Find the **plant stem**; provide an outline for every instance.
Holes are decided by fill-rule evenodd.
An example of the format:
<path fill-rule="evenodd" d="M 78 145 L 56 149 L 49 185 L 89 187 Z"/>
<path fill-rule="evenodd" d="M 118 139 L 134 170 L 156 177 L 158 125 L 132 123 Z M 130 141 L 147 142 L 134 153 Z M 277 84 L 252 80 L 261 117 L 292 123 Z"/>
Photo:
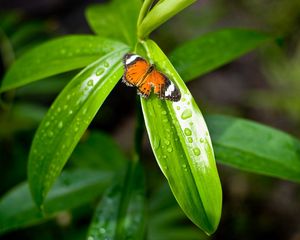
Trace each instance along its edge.
<path fill-rule="evenodd" d="M 146 0 L 144 1 L 139 14 L 137 24 L 138 31 L 139 31 L 139 27 L 142 21 L 146 15 L 149 10 L 151 6 L 154 1 L 155 0 Z"/>

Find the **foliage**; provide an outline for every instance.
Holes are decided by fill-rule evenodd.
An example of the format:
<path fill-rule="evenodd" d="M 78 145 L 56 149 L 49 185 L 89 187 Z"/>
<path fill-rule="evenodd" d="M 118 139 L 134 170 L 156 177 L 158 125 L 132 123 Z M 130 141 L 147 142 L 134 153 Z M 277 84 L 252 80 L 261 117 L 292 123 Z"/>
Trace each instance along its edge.
<path fill-rule="evenodd" d="M 184 82 L 190 81 L 229 62 L 274 38 L 266 34 L 252 30 L 240 29 L 226 29 L 215 31 L 184 43 L 170 53 L 170 60 L 153 40 L 149 39 L 149 35 L 164 22 L 194 2 L 190 0 L 175 1 L 169 0 L 159 1 L 155 4 L 150 0 L 146 0 L 142 3 L 137 0 L 124 1 L 115 0 L 109 3 L 90 6 L 86 12 L 87 19 L 91 27 L 97 35 L 85 35 L 67 36 L 52 40 L 35 47 L 21 56 L 8 70 L 2 82 L 1 92 L 13 92 L 15 88 L 52 77 L 58 78 L 71 70 L 84 68 L 70 80 L 55 100 L 39 125 L 30 148 L 28 167 L 28 183 L 23 183 L 4 195 L 0 201 L 0 229 L 2 233 L 40 223 L 63 210 L 68 210 L 95 200 L 102 195 L 88 231 L 88 239 L 142 239 L 148 231 L 149 239 L 156 239 L 155 234 L 163 239 L 179 239 L 187 233 L 192 240 L 198 234 L 204 239 L 216 231 L 221 217 L 222 199 L 222 192 L 214 155 L 214 147 L 217 160 L 235 168 L 299 182 L 300 178 L 299 149 L 300 141 L 285 133 L 250 121 L 224 116 L 211 116 L 207 117 L 208 129 L 201 112 Z M 123 72 L 122 59 L 126 52 L 135 52 L 146 58 L 175 82 L 183 95 L 179 102 L 163 101 L 152 95 L 148 100 L 141 98 L 137 108 L 138 112 L 133 153 L 128 160 L 118 149 L 110 138 L 100 133 L 92 132 L 90 136 L 85 136 L 88 127 L 105 100 L 122 76 Z M 143 133 L 142 114 L 154 155 L 158 164 L 168 183 L 174 197 L 186 216 L 204 232 L 185 226 L 176 227 L 172 220 L 183 219 L 184 215 L 175 206 L 159 214 L 157 210 L 163 202 L 158 195 L 150 196 L 159 203 L 155 206 L 151 205 L 147 214 L 145 176 L 141 159 L 141 146 Z M 79 159 L 76 166 L 61 173 L 68 159 Z M 168 223 L 176 236 L 169 234 L 162 226 Z M 7 38 L 3 38 L 1 46 L 7 45 Z M 86 137 L 87 141 L 75 146 Z M 173 198 L 167 193 L 167 199 Z M 160 217 L 167 222 L 159 221 Z M 84 160 L 87 164 L 79 163 Z"/>

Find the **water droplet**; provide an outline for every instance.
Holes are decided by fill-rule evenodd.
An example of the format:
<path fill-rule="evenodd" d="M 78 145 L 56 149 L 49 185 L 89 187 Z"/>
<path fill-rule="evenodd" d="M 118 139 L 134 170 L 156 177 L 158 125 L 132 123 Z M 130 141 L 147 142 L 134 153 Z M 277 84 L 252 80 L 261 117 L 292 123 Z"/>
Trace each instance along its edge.
<path fill-rule="evenodd" d="M 153 142 L 153 146 L 154 150 L 157 150 L 159 148 L 160 144 L 160 140 L 158 138 L 154 138 Z"/>
<path fill-rule="evenodd" d="M 59 106 L 57 109 L 57 112 L 60 112 L 61 110 L 61 108 Z"/>
<path fill-rule="evenodd" d="M 165 155 L 163 155 L 163 158 L 166 159 L 168 157 Z"/>
<path fill-rule="evenodd" d="M 78 132 L 79 128 L 77 127 L 75 127 L 74 130 L 76 132 Z"/>
<path fill-rule="evenodd" d="M 51 131 L 49 131 L 48 134 L 49 137 L 53 137 L 54 133 Z"/>
<path fill-rule="evenodd" d="M 170 143 L 170 141 L 166 139 L 164 141 L 166 145 L 169 145 Z"/>
<path fill-rule="evenodd" d="M 200 138 L 200 142 L 203 143 L 204 143 L 204 138 Z"/>
<path fill-rule="evenodd" d="M 197 147 L 196 146 L 193 150 L 193 153 L 197 156 L 199 156 L 201 153 L 200 149 Z"/>
<path fill-rule="evenodd" d="M 71 97 L 69 93 L 67 96 L 67 100 L 70 100 Z"/>
<path fill-rule="evenodd" d="M 106 229 L 105 228 L 101 228 L 100 227 L 99 232 L 103 234 L 106 233 Z"/>
<path fill-rule="evenodd" d="M 93 86 L 94 84 L 93 80 L 91 78 L 87 83 L 88 86 Z"/>
<path fill-rule="evenodd" d="M 176 109 L 179 110 L 180 110 L 180 106 L 177 106 Z"/>
<path fill-rule="evenodd" d="M 58 128 L 62 128 L 63 126 L 63 122 L 61 120 L 58 125 Z"/>
<path fill-rule="evenodd" d="M 194 126 L 192 125 L 195 123 L 191 122 L 189 124 L 190 126 Z"/>
<path fill-rule="evenodd" d="M 185 109 L 181 115 L 181 118 L 184 120 L 189 118 L 192 117 L 192 113 L 190 109 L 186 109 L 186 111 Z"/>
<path fill-rule="evenodd" d="M 167 150 L 170 154 L 173 150 L 172 147 L 168 147 Z"/>
<path fill-rule="evenodd" d="M 166 111 L 162 111 L 162 114 L 165 115 L 168 113 Z"/>
<path fill-rule="evenodd" d="M 65 49 L 61 49 L 60 52 L 63 56 L 66 52 L 66 50 Z"/>
<path fill-rule="evenodd" d="M 96 75 L 99 76 L 103 74 L 105 70 L 104 68 L 100 68 L 96 71 Z"/>
<path fill-rule="evenodd" d="M 68 107 L 68 105 L 64 105 L 63 108 L 65 111 Z"/>
<path fill-rule="evenodd" d="M 167 117 L 166 119 L 165 117 L 162 121 L 165 123 L 169 122 L 168 121 Z"/>
<path fill-rule="evenodd" d="M 48 120 L 45 124 L 45 127 L 47 127 L 51 124 L 50 123 Z"/>
<path fill-rule="evenodd" d="M 108 62 L 106 61 L 104 61 L 103 64 L 103 66 L 107 68 L 108 67 L 110 66 Z"/>
<path fill-rule="evenodd" d="M 184 98 L 182 98 L 182 102 L 185 102 L 187 100 Z"/>
<path fill-rule="evenodd" d="M 89 236 L 87 240 L 94 240 L 94 237 L 90 236 Z"/>
<path fill-rule="evenodd" d="M 192 137 L 188 137 L 188 142 L 191 143 L 193 142 L 193 138 Z"/>
<path fill-rule="evenodd" d="M 191 136 L 192 135 L 192 131 L 188 128 L 186 128 L 185 127 L 184 132 L 186 136 Z"/>
<path fill-rule="evenodd" d="M 73 114 L 73 111 L 71 109 L 69 112 L 69 115 Z"/>
<path fill-rule="evenodd" d="M 182 166 L 185 172 L 186 170 L 187 172 L 187 168 L 186 164 L 183 164 Z"/>
<path fill-rule="evenodd" d="M 83 115 L 87 113 L 87 108 L 85 107 L 82 112 Z"/>

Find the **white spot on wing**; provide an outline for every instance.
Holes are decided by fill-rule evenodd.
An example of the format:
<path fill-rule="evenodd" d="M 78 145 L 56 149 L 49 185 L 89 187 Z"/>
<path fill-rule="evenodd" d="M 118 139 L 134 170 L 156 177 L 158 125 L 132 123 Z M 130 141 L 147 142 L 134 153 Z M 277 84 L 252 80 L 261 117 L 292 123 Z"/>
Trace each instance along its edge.
<path fill-rule="evenodd" d="M 128 59 L 127 57 L 125 64 L 126 62 L 126 65 L 129 65 L 130 64 L 138 58 L 140 56 L 133 54 L 135 55 L 131 55 Z"/>
<path fill-rule="evenodd" d="M 165 96 L 171 96 L 172 92 L 175 90 L 175 86 L 171 81 L 171 83 L 168 87 L 165 92 Z"/>

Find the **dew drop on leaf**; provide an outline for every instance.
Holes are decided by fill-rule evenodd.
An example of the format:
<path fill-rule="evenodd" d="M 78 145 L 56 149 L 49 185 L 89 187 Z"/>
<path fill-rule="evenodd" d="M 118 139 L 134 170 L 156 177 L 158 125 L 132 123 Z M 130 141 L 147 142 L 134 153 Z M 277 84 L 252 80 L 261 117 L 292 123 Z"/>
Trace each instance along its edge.
<path fill-rule="evenodd" d="M 108 62 L 106 61 L 104 61 L 103 64 L 103 66 L 107 68 L 108 67 L 110 66 Z"/>
<path fill-rule="evenodd" d="M 186 111 L 185 109 L 181 115 L 181 118 L 184 120 L 189 118 L 192 117 L 192 113 L 190 109 L 186 109 Z"/>
<path fill-rule="evenodd" d="M 167 150 L 170 154 L 173 150 L 172 147 L 168 147 Z"/>
<path fill-rule="evenodd" d="M 63 122 L 61 120 L 58 125 L 58 128 L 62 128 L 63 126 Z"/>
<path fill-rule="evenodd" d="M 157 150 L 158 149 L 160 145 L 160 141 L 159 138 L 154 138 L 153 145 L 154 150 Z"/>
<path fill-rule="evenodd" d="M 99 76 L 103 74 L 105 70 L 103 69 L 105 68 L 100 68 L 96 71 L 96 75 Z"/>
<path fill-rule="evenodd" d="M 199 148 L 197 147 L 196 146 L 193 150 L 193 153 L 197 156 L 199 156 L 201 152 Z"/>
<path fill-rule="evenodd" d="M 93 80 L 92 79 L 88 81 L 87 84 L 89 86 L 93 86 L 94 84 Z"/>
<path fill-rule="evenodd" d="M 193 138 L 191 137 L 189 137 L 188 140 L 189 143 L 192 143 L 193 142 Z"/>
<path fill-rule="evenodd" d="M 188 128 L 186 128 L 185 127 L 184 132 L 186 136 L 191 136 L 192 135 L 192 131 Z"/>

